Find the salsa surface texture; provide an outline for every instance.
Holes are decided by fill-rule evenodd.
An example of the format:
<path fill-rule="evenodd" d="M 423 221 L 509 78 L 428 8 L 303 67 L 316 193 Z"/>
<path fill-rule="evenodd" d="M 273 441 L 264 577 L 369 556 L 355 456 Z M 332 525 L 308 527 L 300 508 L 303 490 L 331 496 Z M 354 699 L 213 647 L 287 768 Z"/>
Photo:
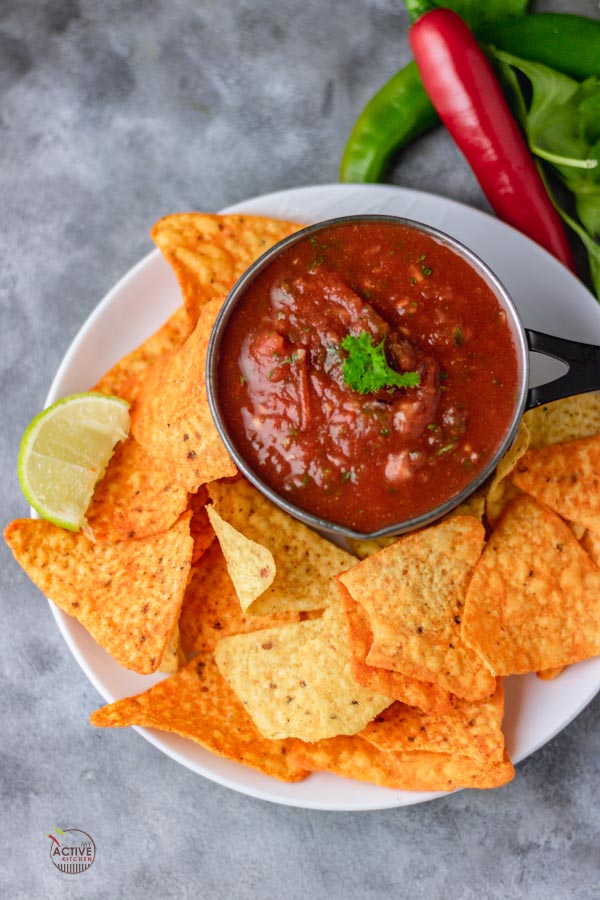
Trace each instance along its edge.
<path fill-rule="evenodd" d="M 218 373 L 221 410 L 232 440 L 252 470 L 277 493 L 305 511 L 366 534 L 425 513 L 452 498 L 477 476 L 504 439 L 514 414 L 518 380 L 517 356 L 507 317 L 490 288 L 465 260 L 429 235 L 403 225 L 378 222 L 342 223 L 307 237 L 282 252 L 250 284 L 231 315 L 221 343 Z M 363 393 L 350 384 L 357 343 L 379 348 L 387 368 L 417 383 L 410 387 L 381 386 Z"/>

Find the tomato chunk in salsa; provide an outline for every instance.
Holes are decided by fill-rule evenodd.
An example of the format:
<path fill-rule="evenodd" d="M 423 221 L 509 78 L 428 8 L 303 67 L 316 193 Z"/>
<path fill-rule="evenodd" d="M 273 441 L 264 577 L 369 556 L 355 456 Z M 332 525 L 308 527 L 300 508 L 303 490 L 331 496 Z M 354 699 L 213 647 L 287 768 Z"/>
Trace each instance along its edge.
<path fill-rule="evenodd" d="M 295 243 L 273 260 L 251 283 L 235 307 L 224 334 L 219 359 L 219 390 L 222 412 L 233 442 L 252 470 L 274 490 L 299 508 L 365 534 L 417 516 L 449 500 L 471 482 L 503 441 L 515 411 L 518 376 L 517 356 L 506 314 L 481 276 L 458 254 L 426 233 L 394 223 L 363 222 L 337 224 Z M 367 376 L 370 388 L 364 393 L 352 382 L 350 357 L 370 365 L 351 344 L 378 348 L 387 372 L 409 373 L 414 386 L 398 387 Z"/>

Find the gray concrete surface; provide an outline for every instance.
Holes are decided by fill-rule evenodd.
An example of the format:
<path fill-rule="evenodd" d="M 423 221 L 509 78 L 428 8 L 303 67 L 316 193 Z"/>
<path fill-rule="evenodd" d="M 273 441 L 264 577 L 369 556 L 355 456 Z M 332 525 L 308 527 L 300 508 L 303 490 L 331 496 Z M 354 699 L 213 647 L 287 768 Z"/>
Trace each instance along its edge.
<path fill-rule="evenodd" d="M 343 141 L 364 100 L 408 57 L 406 16 L 401 0 L 229 0 L 2 0 L 0 7 L 0 231 L 2 240 L 0 358 L 0 505 L 3 523 L 28 513 L 14 474 L 18 443 L 24 427 L 41 406 L 56 368 L 83 320 L 117 279 L 149 249 L 148 228 L 162 214 L 188 208 L 212 210 L 256 194 L 297 185 L 335 181 Z M 0 577 L 2 608 L 0 771 L 0 896 L 9 900 L 48 898 L 301 898 L 438 900 L 504 898 L 591 900 L 600 896 L 599 827 L 600 703 L 597 699 L 552 742 L 519 766 L 515 782 L 495 793 L 464 792 L 420 807 L 367 814 L 327 814 L 278 807 L 230 792 L 177 765 L 131 731 L 94 731 L 86 719 L 101 700 L 67 650 L 42 597 L 19 570 L 2 543 Z M 437 131 L 406 152 L 390 173 L 390 182 L 440 193 L 483 208 L 485 203 L 465 163 L 444 132 Z M 92 869 L 78 876 L 62 876 L 49 862 L 47 831 L 55 825 L 88 829 L 99 847 Z M 600 15 L 597 2 L 558 0 L 537 7 Z"/>

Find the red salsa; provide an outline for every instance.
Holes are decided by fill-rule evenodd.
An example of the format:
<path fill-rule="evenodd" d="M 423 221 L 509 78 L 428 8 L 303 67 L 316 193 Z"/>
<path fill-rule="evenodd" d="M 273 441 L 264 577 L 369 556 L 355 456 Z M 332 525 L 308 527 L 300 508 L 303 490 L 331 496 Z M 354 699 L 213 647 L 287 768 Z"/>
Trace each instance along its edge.
<path fill-rule="evenodd" d="M 501 444 L 514 414 L 518 379 L 517 356 L 506 314 L 481 276 L 453 250 L 426 234 L 399 224 L 362 222 L 340 224 L 302 239 L 283 252 L 251 283 L 234 310 L 222 340 L 219 364 L 219 391 L 223 415 L 233 441 L 252 470 L 276 492 L 307 512 L 365 533 L 420 515 L 449 500 L 471 482 Z"/>

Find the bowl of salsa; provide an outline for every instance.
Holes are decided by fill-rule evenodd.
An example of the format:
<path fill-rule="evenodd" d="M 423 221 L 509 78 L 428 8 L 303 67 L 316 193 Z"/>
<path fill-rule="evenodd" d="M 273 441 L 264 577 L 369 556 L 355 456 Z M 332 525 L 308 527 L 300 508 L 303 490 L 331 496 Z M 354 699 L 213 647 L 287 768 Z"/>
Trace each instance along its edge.
<path fill-rule="evenodd" d="M 465 246 L 434 228 L 404 218 L 364 215 L 327 221 L 309 227 L 280 242 L 249 268 L 230 292 L 215 323 L 207 355 L 207 380 L 210 408 L 221 437 L 242 473 L 277 505 L 312 527 L 344 537 L 377 537 L 402 533 L 426 525 L 455 508 L 490 475 L 515 436 L 528 396 L 528 339 L 510 296 L 489 268 Z"/>

